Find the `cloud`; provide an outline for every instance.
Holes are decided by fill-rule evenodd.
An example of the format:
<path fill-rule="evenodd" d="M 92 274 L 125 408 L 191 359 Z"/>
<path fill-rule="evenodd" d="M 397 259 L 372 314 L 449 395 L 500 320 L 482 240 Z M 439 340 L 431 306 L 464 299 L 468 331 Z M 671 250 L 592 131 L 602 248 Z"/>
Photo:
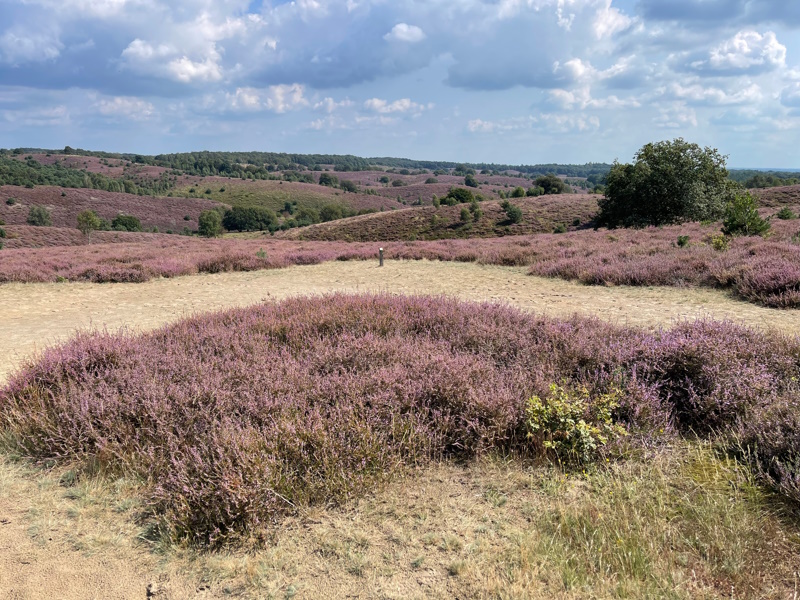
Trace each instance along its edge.
<path fill-rule="evenodd" d="M 653 120 L 656 126 L 663 129 L 684 129 L 687 127 L 698 127 L 698 122 L 697 115 L 694 109 L 689 107 L 684 102 L 676 102 L 658 107 L 659 115 Z"/>
<path fill-rule="evenodd" d="M 694 61 L 688 66 L 693 70 L 710 74 L 727 75 L 757 74 L 771 71 L 785 66 L 787 48 L 777 40 L 776 34 L 771 31 L 762 34 L 753 30 L 743 30 L 736 34 L 733 38 L 726 40 L 711 50 L 707 59 Z"/>
<path fill-rule="evenodd" d="M 536 117 L 530 116 L 524 117 L 491 121 L 476 119 L 468 121 L 467 126 L 467 130 L 472 133 L 498 133 L 500 134 L 515 131 L 531 129 L 537 121 Z"/>
<path fill-rule="evenodd" d="M 155 113 L 155 108 L 151 103 L 137 98 L 125 97 L 116 97 L 108 99 L 102 99 L 94 105 L 100 114 L 109 117 L 121 117 L 136 120 L 143 120 L 152 117 Z"/>
<path fill-rule="evenodd" d="M 233 94 L 226 94 L 226 107 L 236 112 L 249 112 L 268 111 L 280 114 L 300 109 L 309 106 L 309 102 L 304 95 L 304 86 L 297 84 L 286 85 L 282 84 L 261 89 L 253 88 L 237 88 Z"/>
<path fill-rule="evenodd" d="M 639 0 L 638 8 L 647 19 L 688 22 L 695 21 L 726 21 L 744 14 L 747 0 Z"/>
<path fill-rule="evenodd" d="M 404 23 L 399 23 L 393 27 L 391 31 L 384 36 L 384 39 L 388 41 L 404 42 L 409 43 L 418 43 L 425 39 L 426 36 L 422 29 L 417 26 L 411 25 Z"/>
<path fill-rule="evenodd" d="M 611 6 L 612 0 L 606 0 L 605 5 L 601 6 L 597 12 L 593 25 L 594 33 L 597 39 L 601 39 L 613 36 L 629 28 L 635 22 L 631 18 L 624 14 L 618 9 Z"/>
<path fill-rule="evenodd" d="M 683 100 L 695 105 L 714 105 L 718 106 L 748 104 L 756 103 L 762 100 L 763 96 L 760 86 L 754 83 L 743 87 L 738 85 L 732 93 L 713 86 L 705 87 L 698 83 L 685 86 L 677 82 L 670 85 L 666 93 L 676 99 Z"/>
<path fill-rule="evenodd" d="M 780 95 L 781 104 L 786 107 L 794 109 L 800 109 L 800 83 L 793 83 L 793 84 L 784 88 Z"/>
<path fill-rule="evenodd" d="M 364 108 L 370 111 L 383 114 L 398 113 L 419 113 L 433 108 L 433 104 L 423 105 L 412 101 L 408 98 L 400 99 L 390 103 L 386 100 L 377 98 L 371 98 L 364 102 Z"/>
<path fill-rule="evenodd" d="M 57 60 L 64 47 L 54 32 L 36 31 L 31 31 L 20 28 L 12 28 L 0 35 L 0 62 L 8 64 L 14 67 L 32 63 Z"/>
<path fill-rule="evenodd" d="M 341 101 L 337 102 L 331 97 L 326 97 L 312 105 L 314 110 L 323 111 L 329 113 L 329 114 L 343 108 L 348 108 L 354 106 L 354 102 L 347 98 Z"/>

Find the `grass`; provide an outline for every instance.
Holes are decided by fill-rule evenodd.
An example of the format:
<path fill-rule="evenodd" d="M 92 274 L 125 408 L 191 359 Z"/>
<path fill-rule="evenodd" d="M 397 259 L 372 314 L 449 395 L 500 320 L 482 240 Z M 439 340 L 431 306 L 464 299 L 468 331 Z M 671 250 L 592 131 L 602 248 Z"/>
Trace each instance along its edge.
<path fill-rule="evenodd" d="M 376 493 L 335 508 L 318 507 L 283 522 L 266 544 L 209 553 L 182 546 L 144 546 L 158 552 L 161 570 L 204 584 L 217 594 L 246 598 L 339 598 L 357 592 L 369 597 L 404 598 L 484 597 L 503 598 L 725 598 L 793 598 L 800 578 L 796 557 L 800 549 L 800 523 L 797 510 L 759 485 L 743 464 L 719 454 L 712 444 L 686 441 L 644 451 L 623 462 L 612 462 L 583 473 L 566 473 L 551 465 L 534 466 L 518 460 L 489 456 L 466 465 L 439 462 L 392 483 Z M 6 460 L 0 464 L 0 497 L 24 498 L 32 507 L 26 518 L 31 534 L 70 540 L 82 554 L 125 554 L 143 533 L 136 521 L 138 504 L 132 506 L 129 482 L 95 476 L 78 480 L 72 488 L 62 485 L 63 469 L 43 471 Z M 500 494 L 507 499 L 499 506 L 495 500 Z"/>

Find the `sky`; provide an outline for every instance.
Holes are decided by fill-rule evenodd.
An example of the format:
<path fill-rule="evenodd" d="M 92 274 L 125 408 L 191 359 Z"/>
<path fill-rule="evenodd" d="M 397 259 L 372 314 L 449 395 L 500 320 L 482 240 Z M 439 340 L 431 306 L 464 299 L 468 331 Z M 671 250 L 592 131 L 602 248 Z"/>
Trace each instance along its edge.
<path fill-rule="evenodd" d="M 630 161 L 643 143 L 680 138 L 720 150 L 733 168 L 800 168 L 800 0 L 294 0 L 0 0 L 0 147 L 79 148 L 148 154 L 204 150 L 328 153 L 516 164 Z"/>

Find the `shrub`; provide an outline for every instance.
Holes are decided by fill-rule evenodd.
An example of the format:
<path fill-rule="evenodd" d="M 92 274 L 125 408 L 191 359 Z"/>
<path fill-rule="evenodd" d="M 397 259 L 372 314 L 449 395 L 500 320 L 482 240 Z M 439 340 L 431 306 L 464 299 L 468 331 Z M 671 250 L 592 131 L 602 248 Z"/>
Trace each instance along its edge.
<path fill-rule="evenodd" d="M 391 182 L 391 183 L 393 187 L 401 187 L 406 185 L 404 181 L 399 179 L 396 179 Z"/>
<path fill-rule="evenodd" d="M 545 189 L 539 186 L 535 186 L 529 188 L 526 192 L 526 196 L 531 197 L 537 197 L 545 194 Z"/>
<path fill-rule="evenodd" d="M 464 184 L 468 187 L 477 188 L 478 184 L 473 174 L 469 174 L 465 176 Z"/>
<path fill-rule="evenodd" d="M 729 250 L 730 240 L 726 235 L 720 233 L 715 235 L 711 237 L 711 244 L 713 249 L 717 251 L 722 252 Z"/>
<path fill-rule="evenodd" d="M 277 226 L 277 216 L 271 211 L 262 207 L 247 207 L 235 206 L 230 209 L 226 210 L 223 217 L 222 223 L 225 229 L 229 231 L 259 231 L 268 230 Z"/>
<path fill-rule="evenodd" d="M 10 197 L 6 200 L 6 204 L 10 206 L 12 206 L 16 204 L 16 199 L 12 197 Z"/>
<path fill-rule="evenodd" d="M 553 229 L 553 233 L 559 234 L 567 232 L 567 228 L 565 224 L 561 223 L 557 223 Z"/>
<path fill-rule="evenodd" d="M 189 221 L 191 220 L 191 216 L 187 214 L 188 215 L 184 215 L 183 220 L 185 221 Z"/>
<path fill-rule="evenodd" d="M 27 220 L 27 225 L 38 226 L 52 226 L 52 221 L 50 213 L 45 207 L 34 205 L 29 208 Z"/>
<path fill-rule="evenodd" d="M 469 209 L 470 208 L 464 207 L 463 207 L 460 212 L 460 220 L 464 223 L 470 222 L 472 219 L 472 214 Z"/>
<path fill-rule="evenodd" d="M 222 215 L 216 210 L 205 210 L 200 213 L 198 220 L 198 232 L 200 236 L 211 238 L 220 236 L 223 232 Z"/>
<path fill-rule="evenodd" d="M 340 219 L 345 215 L 341 206 L 332 204 L 329 204 L 322 207 L 320 211 L 319 216 L 322 222 L 327 222 L 335 220 Z"/>
<path fill-rule="evenodd" d="M 501 204 L 501 208 L 504 210 L 509 221 L 513 223 L 522 223 L 523 217 L 522 210 L 517 206 L 510 203 L 507 199 Z"/>
<path fill-rule="evenodd" d="M 783 207 L 777 212 L 775 216 L 779 219 L 784 220 L 792 220 L 797 218 L 797 215 L 788 207 Z"/>
<path fill-rule="evenodd" d="M 430 177 L 425 180 L 425 184 L 437 184 L 439 180 L 434 177 Z"/>
<path fill-rule="evenodd" d="M 762 235 L 770 229 L 770 225 L 768 221 L 760 217 L 757 210 L 758 204 L 756 198 L 752 196 L 750 192 L 738 193 L 726 207 L 722 230 L 725 235 L 742 235 L 747 236 L 758 235 Z"/>
<path fill-rule="evenodd" d="M 0 238 L 6 238 L 6 232 L 4 228 L 0 227 Z"/>
<path fill-rule="evenodd" d="M 686 235 L 679 235 L 677 239 L 677 245 L 682 248 L 688 246 L 690 240 L 690 236 Z"/>
<path fill-rule="evenodd" d="M 358 190 L 357 185 L 353 181 L 347 180 L 342 180 L 340 183 L 340 187 L 343 191 L 347 192 L 356 193 Z"/>
<path fill-rule="evenodd" d="M 698 147 L 679 138 L 671 142 L 667 141 L 647 144 L 636 153 L 634 164 L 622 164 L 615 162 L 606 178 L 605 197 L 598 201 L 600 209 L 597 218 L 598 225 L 607 227 L 659 225 L 689 221 L 716 220 L 724 214 L 726 204 L 732 200 L 738 186 L 729 180 L 724 158 L 715 149 Z"/>
<path fill-rule="evenodd" d="M 524 198 L 526 195 L 526 190 L 521 186 L 517 186 L 512 192 L 510 196 L 513 198 Z"/>
<path fill-rule="evenodd" d="M 592 461 L 606 445 L 627 434 L 626 429 L 612 420 L 612 414 L 619 406 L 620 391 L 615 389 L 592 399 L 587 388 L 582 386 L 572 390 L 552 383 L 549 396 L 544 400 L 534 395 L 528 402 L 526 410 L 526 423 L 529 438 L 536 444 L 553 453 L 560 463 L 573 464 L 586 464 Z"/>
<path fill-rule="evenodd" d="M 209 195 L 213 193 L 212 192 L 211 188 L 208 188 L 205 190 L 205 194 Z"/>
<path fill-rule="evenodd" d="M 339 182 L 338 177 L 329 173 L 324 172 L 320 174 L 319 180 L 319 184 L 324 186 L 335 187 Z"/>
<path fill-rule="evenodd" d="M 534 181 L 536 186 L 544 191 L 544 194 L 559 194 L 564 193 L 567 189 L 567 187 L 563 180 L 553 173 L 540 176 Z"/>
<path fill-rule="evenodd" d="M 471 191 L 464 188 L 451 187 L 447 195 L 441 200 L 448 205 L 453 205 L 465 203 L 471 203 L 475 198 L 474 194 Z"/>
<path fill-rule="evenodd" d="M 111 224 L 112 230 L 119 231 L 138 232 L 142 231 L 142 226 L 140 220 L 136 217 L 131 215 L 119 214 L 112 220 Z"/>

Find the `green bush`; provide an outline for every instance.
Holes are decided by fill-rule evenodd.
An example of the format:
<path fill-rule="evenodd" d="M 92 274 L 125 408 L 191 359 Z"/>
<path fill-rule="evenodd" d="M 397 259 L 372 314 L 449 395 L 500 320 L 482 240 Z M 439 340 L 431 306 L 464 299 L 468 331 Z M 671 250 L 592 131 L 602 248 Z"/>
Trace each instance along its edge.
<path fill-rule="evenodd" d="M 463 207 L 460 212 L 460 220 L 464 223 L 466 223 L 472 220 L 472 214 L 468 208 L 467 207 Z"/>
<path fill-rule="evenodd" d="M 736 193 L 732 201 L 728 203 L 725 209 L 725 214 L 722 231 L 726 235 L 743 235 L 747 236 L 762 235 L 770 229 L 770 225 L 768 221 L 760 217 L 757 210 L 758 204 L 756 198 L 750 192 Z"/>
<path fill-rule="evenodd" d="M 88 209 L 81 212 L 77 215 L 77 227 L 82 233 L 88 237 L 91 235 L 91 231 L 99 229 L 101 225 L 101 221 L 100 218 L 95 211 Z"/>
<path fill-rule="evenodd" d="M 27 224 L 34 226 L 51 226 L 52 224 L 51 216 L 49 212 L 45 207 L 35 205 L 30 207 L 27 219 Z"/>
<path fill-rule="evenodd" d="M 567 232 L 567 228 L 565 224 L 561 223 L 557 223 L 554 228 L 553 233 L 559 234 Z"/>
<path fill-rule="evenodd" d="M 438 179 L 437 179 L 433 177 L 430 177 L 425 180 L 425 184 L 434 184 L 438 183 Z"/>
<path fill-rule="evenodd" d="M 797 218 L 797 215 L 788 207 L 784 207 L 775 215 L 778 219 L 785 220 L 792 220 Z"/>
<path fill-rule="evenodd" d="M 141 232 L 142 228 L 141 221 L 136 217 L 131 215 L 119 214 L 112 220 L 111 225 L 112 229 L 116 231 Z"/>
<path fill-rule="evenodd" d="M 4 228 L 0 227 L 0 238 L 6 238 L 6 232 Z"/>
<path fill-rule="evenodd" d="M 712 248 L 717 251 L 723 252 L 728 250 L 730 242 L 729 238 L 722 233 L 712 236 L 711 241 Z"/>
<path fill-rule="evenodd" d="M 605 394 L 592 398 L 585 386 L 572 390 L 551 383 L 549 397 L 544 400 L 535 395 L 529 400 L 526 409 L 528 437 L 538 443 L 547 452 L 554 454 L 557 460 L 563 464 L 585 464 L 591 462 L 607 444 L 625 436 L 627 432 L 622 426 L 614 422 L 612 416 L 613 412 L 619 405 L 620 391 L 615 389 Z"/>
<path fill-rule="evenodd" d="M 10 197 L 6 200 L 6 204 L 10 206 L 12 206 L 16 204 L 16 199 L 12 197 Z"/>
<path fill-rule="evenodd" d="M 509 221 L 513 223 L 521 223 L 523 219 L 523 215 L 521 210 L 518 206 L 511 204 L 507 199 L 501 204 L 501 208 L 504 210 Z"/>
<path fill-rule="evenodd" d="M 522 186 L 518 186 L 512 191 L 511 196 L 513 198 L 522 198 L 526 196 L 526 191 Z"/>
<path fill-rule="evenodd" d="M 689 245 L 690 236 L 686 235 L 680 235 L 677 239 L 677 243 L 678 247 L 685 247 Z"/>

